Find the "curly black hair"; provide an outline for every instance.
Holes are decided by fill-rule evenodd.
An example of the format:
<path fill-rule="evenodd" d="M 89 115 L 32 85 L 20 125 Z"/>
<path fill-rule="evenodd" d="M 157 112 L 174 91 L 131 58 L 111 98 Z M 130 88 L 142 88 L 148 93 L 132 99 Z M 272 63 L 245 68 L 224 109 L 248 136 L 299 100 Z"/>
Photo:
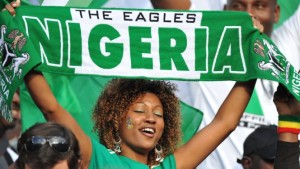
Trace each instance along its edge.
<path fill-rule="evenodd" d="M 179 99 L 175 96 L 176 87 L 174 84 L 166 81 L 158 80 L 132 79 L 112 79 L 106 86 L 99 98 L 94 109 L 93 118 L 95 122 L 94 129 L 98 134 L 100 142 L 108 148 L 113 149 L 114 140 L 117 140 L 116 132 L 118 133 L 120 124 L 123 121 L 130 106 L 133 102 L 146 93 L 153 93 L 159 98 L 163 106 L 165 127 L 162 136 L 158 142 L 161 146 L 163 150 L 163 156 L 173 153 L 177 145 L 181 140 L 181 127 L 180 129 L 181 121 Z M 159 163 L 155 161 L 155 153 L 153 149 L 148 156 L 148 165 L 154 165 Z"/>

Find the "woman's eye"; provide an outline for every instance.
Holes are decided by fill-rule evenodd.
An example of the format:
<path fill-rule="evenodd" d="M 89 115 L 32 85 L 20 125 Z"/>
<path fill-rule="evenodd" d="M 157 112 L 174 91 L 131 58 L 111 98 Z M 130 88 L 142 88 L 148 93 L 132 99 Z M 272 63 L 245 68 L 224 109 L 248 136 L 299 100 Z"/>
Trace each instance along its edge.
<path fill-rule="evenodd" d="M 144 113 L 146 111 L 144 110 L 134 110 L 134 112 L 139 113 Z"/>
<path fill-rule="evenodd" d="M 154 114 L 160 117 L 163 117 L 163 113 L 159 112 L 158 112 L 154 113 Z"/>

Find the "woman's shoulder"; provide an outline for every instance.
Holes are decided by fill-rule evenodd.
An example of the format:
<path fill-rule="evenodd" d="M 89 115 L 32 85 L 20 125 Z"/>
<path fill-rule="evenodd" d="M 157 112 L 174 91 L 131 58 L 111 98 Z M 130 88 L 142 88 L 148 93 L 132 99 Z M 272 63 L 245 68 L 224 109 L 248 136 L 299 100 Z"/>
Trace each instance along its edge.
<path fill-rule="evenodd" d="M 119 163 L 120 160 L 117 154 L 113 151 L 109 149 L 108 149 L 96 139 L 92 138 L 91 137 L 92 147 L 92 154 L 90 162 L 90 166 L 89 167 L 90 169 L 94 168 L 98 168 L 102 166 L 107 166 L 114 165 L 114 163 Z"/>

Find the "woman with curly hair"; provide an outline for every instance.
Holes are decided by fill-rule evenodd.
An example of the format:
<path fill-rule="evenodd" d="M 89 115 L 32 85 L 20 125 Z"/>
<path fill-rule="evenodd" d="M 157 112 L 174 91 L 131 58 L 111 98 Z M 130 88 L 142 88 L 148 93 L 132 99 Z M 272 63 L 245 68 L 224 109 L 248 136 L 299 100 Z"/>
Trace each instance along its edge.
<path fill-rule="evenodd" d="M 127 144 L 124 144 L 125 148 L 117 144 L 118 139 L 120 143 L 133 142 L 143 145 L 149 142 L 150 147 L 145 147 L 145 149 L 151 149 L 146 160 L 148 165 L 158 165 L 164 156 L 173 152 L 181 137 L 180 122 L 180 112 L 179 101 L 174 92 L 176 89 L 173 84 L 163 81 L 136 80 L 120 79 L 116 79 L 109 82 L 109 83 L 99 98 L 94 111 L 93 116 L 95 123 L 94 127 L 98 134 L 102 144 L 120 154 L 122 154 L 122 149 L 128 149 Z M 152 109 L 148 104 L 153 100 L 154 104 Z M 139 133 L 144 134 L 145 138 L 139 137 Z M 141 118 L 145 118 L 146 124 L 142 123 L 144 119 Z M 155 149 L 152 145 L 156 145 Z M 159 151 L 162 153 L 154 153 Z M 152 99 L 148 101 L 148 98 Z"/>
<path fill-rule="evenodd" d="M 180 120 L 179 103 L 178 99 L 174 93 L 176 89 L 174 85 L 168 82 L 162 81 L 135 79 L 116 79 L 109 82 L 99 98 L 94 109 L 93 118 L 95 122 L 95 129 L 98 133 L 100 142 L 87 136 L 72 116 L 60 106 L 50 89 L 42 74 L 33 72 L 25 76 L 26 85 L 32 97 L 48 121 L 55 121 L 71 129 L 79 141 L 82 158 L 83 168 L 97 169 L 106 168 L 111 168 L 146 169 L 150 168 L 181 169 L 194 168 L 202 162 L 237 126 L 242 115 L 249 101 L 255 84 L 255 80 L 247 82 L 237 82 L 223 103 L 213 121 L 194 136 L 185 145 L 180 145 Z"/>

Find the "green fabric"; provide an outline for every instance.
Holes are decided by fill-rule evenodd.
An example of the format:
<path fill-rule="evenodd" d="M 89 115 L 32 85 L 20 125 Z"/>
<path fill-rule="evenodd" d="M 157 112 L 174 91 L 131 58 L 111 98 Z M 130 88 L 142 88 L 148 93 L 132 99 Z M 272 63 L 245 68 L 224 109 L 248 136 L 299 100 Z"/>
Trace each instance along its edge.
<path fill-rule="evenodd" d="M 300 2 L 300 0 L 278 0 L 278 5 L 279 3 L 281 11 L 280 14 L 280 18 L 279 22 L 274 25 L 275 29 L 281 25 L 282 25 L 284 21 L 294 14 L 294 12 L 298 9 Z"/>
<path fill-rule="evenodd" d="M 284 84 L 299 99 L 299 88 L 297 87 L 298 75 L 270 39 L 253 27 L 251 19 L 247 13 L 241 12 L 197 11 L 156 11 L 146 10 L 96 9 L 83 8 L 79 9 L 64 7 L 39 7 L 25 6 L 17 9 L 17 14 L 13 19 L 5 11 L 1 15 L 1 22 L 6 25 L 10 24 L 17 30 L 30 37 L 20 51 L 15 50 L 16 53 L 26 53 L 30 55 L 29 63 L 34 59 L 41 57 L 42 64 L 35 63 L 37 70 L 54 74 L 75 75 L 90 75 L 117 77 L 191 80 L 201 80 L 205 81 L 224 80 L 244 81 L 255 78 L 262 78 L 277 81 Z M 8 38 L 12 31 L 8 31 L 1 36 L 9 47 L 16 38 Z M 145 43 L 142 39 L 153 40 Z M 144 57 L 145 53 L 152 56 Z M 123 17 L 123 23 L 119 19 Z M 25 68 L 29 64 L 23 64 Z M 220 18 L 216 22 L 215 18 Z M 118 20 L 117 24 L 114 20 Z"/>
<path fill-rule="evenodd" d="M 96 134 L 93 131 L 93 122 L 91 118 L 94 106 L 104 86 L 111 78 L 106 78 L 94 76 L 75 76 L 55 75 L 47 73 L 43 73 L 52 90 L 59 103 L 74 117 L 81 127 L 85 132 L 87 134 L 94 138 L 97 138 Z M 20 93 L 22 116 L 22 130 L 24 131 L 30 127 L 37 122 L 44 122 L 46 121 L 41 112 L 38 108 L 34 103 L 29 94 L 24 84 L 22 84 L 20 88 Z"/>
<path fill-rule="evenodd" d="M 26 42 L 26 45 L 22 44 L 27 39 L 21 37 L 19 43 L 15 46 L 13 45 L 14 41 L 14 35 L 19 32 L 18 26 L 11 21 L 10 21 L 5 24 L 0 24 L 1 33 L 0 36 L 0 58 L 1 62 L 0 75 L 0 84 L 1 88 L 0 95 L 0 107 L 2 116 L 6 119 L 12 120 L 11 115 L 11 109 L 10 105 L 14 93 L 20 85 L 25 74 L 29 72 L 32 68 L 40 63 L 40 59 L 35 57 L 30 58 L 30 55 L 36 55 L 30 41 Z M 6 18 L 13 18 L 7 11 L 1 13 L 0 20 L 2 21 Z M 23 52 L 23 47 L 33 52 L 30 54 L 27 52 Z M 10 32 L 10 34 L 7 33 Z"/>
<path fill-rule="evenodd" d="M 253 78 L 259 77 L 258 73 L 264 74 L 264 78 L 272 80 L 276 80 L 271 74 L 263 72 L 256 67 L 259 62 L 263 60 L 265 56 L 258 56 L 254 45 L 259 45 L 255 41 L 262 43 L 268 42 L 272 48 L 272 42 L 266 37 L 253 28 L 250 17 L 246 13 L 218 12 L 183 12 L 178 14 L 182 15 L 197 16 L 202 16 L 201 25 L 198 22 L 190 26 L 196 25 L 200 28 L 190 29 L 195 32 L 189 36 L 182 30 L 177 28 L 163 28 L 169 19 L 156 25 L 159 30 L 158 38 L 160 46 L 159 47 L 159 58 L 155 59 L 142 57 L 141 55 L 150 53 L 150 46 L 154 44 L 139 42 L 143 38 L 151 39 L 150 35 L 151 27 L 142 27 L 134 26 L 135 22 L 124 21 L 121 25 L 114 25 L 113 21 L 110 26 L 108 21 L 103 21 L 105 24 L 90 22 L 86 19 L 78 19 L 82 13 L 78 12 L 73 12 L 77 9 L 72 8 L 73 15 L 67 11 L 70 9 L 66 7 L 43 7 L 43 14 L 39 15 L 38 10 L 31 9 L 33 7 L 19 8 L 18 15 L 15 20 L 25 19 L 25 28 L 38 53 L 42 54 L 42 59 L 44 63 L 37 67 L 37 70 L 41 70 L 45 72 L 65 74 L 76 74 L 124 77 L 144 77 L 160 79 L 205 80 L 239 80 L 244 81 Z M 98 43 L 102 37 L 114 39 L 118 37 L 131 40 L 128 45 L 124 40 L 118 43 L 104 43 L 107 51 L 103 52 L 99 47 Z M 85 15 L 88 12 L 104 12 L 113 13 L 117 15 L 124 11 L 114 9 L 110 10 L 106 10 L 88 11 L 84 11 Z M 92 29 L 85 30 L 76 22 L 82 22 L 84 26 L 91 25 Z M 219 16 L 223 16 L 218 22 L 218 26 L 210 20 Z M 281 56 L 276 56 L 281 65 L 286 63 L 285 59 Z M 140 16 L 141 12 L 134 10 L 125 12 Z M 48 31 L 42 24 L 43 16 L 47 16 L 46 24 Z M 88 52 L 83 55 L 89 54 L 89 61 L 82 57 L 81 52 Z M 132 34 L 120 35 L 120 31 L 129 31 Z M 188 43 L 192 38 L 195 48 L 191 48 Z M 184 58 L 183 53 L 195 54 L 188 58 Z M 153 13 L 162 16 L 167 13 L 154 11 Z M 83 51 L 82 45 L 88 45 L 88 51 Z M 84 36 L 77 36 L 87 31 L 92 31 Z M 232 22 L 228 22 L 225 18 L 231 17 Z M 172 46 L 173 39 L 177 42 L 176 46 Z M 74 39 L 77 42 L 67 45 L 66 42 L 73 42 Z M 253 71 L 247 70 L 248 66 L 255 69 Z M 126 57 L 126 52 L 130 52 L 130 58 Z M 170 16 L 176 16 L 176 11 L 170 14 Z M 38 15 L 40 18 L 32 18 L 32 15 Z M 71 23 L 66 25 L 62 25 L 64 22 Z M 148 15 L 146 9 L 143 15 Z M 145 30 L 146 34 L 139 34 Z M 158 68 L 153 65 L 158 63 Z M 242 17 L 245 19 L 233 19 Z M 176 23 L 177 26 L 185 26 Z M 162 75 L 162 73 L 168 73 L 168 75 Z M 61 22 L 55 21 L 60 18 Z M 61 13 L 66 13 L 62 17 Z M 206 46 L 209 45 L 208 52 Z M 106 52 L 112 53 L 110 56 Z M 55 9 L 56 13 L 52 12 Z M 171 37 L 169 32 L 172 32 Z M 280 52 L 275 50 L 280 55 Z M 119 30 L 117 26 L 121 27 Z"/>
<path fill-rule="evenodd" d="M 257 92 L 255 89 L 248 104 L 245 110 L 246 113 L 249 113 L 257 115 L 264 115 L 261 105 L 259 101 L 258 94 L 257 96 Z"/>
<path fill-rule="evenodd" d="M 92 154 L 90 162 L 89 169 L 98 169 L 102 168 L 109 169 L 120 169 L 118 168 L 127 169 L 148 169 L 150 168 L 146 165 L 133 160 L 126 157 L 115 154 L 113 151 L 108 149 L 97 141 L 92 139 Z M 168 156 L 164 158 L 163 162 L 158 166 L 154 167 L 154 169 L 176 169 L 176 164 L 175 159 L 173 155 L 168 155 Z"/>
<path fill-rule="evenodd" d="M 182 140 L 182 142 L 183 144 L 190 140 L 194 134 L 198 131 L 198 127 L 199 127 L 203 119 L 203 113 L 197 109 L 181 101 L 180 103 L 181 107 L 181 112 L 182 122 L 181 127 L 183 135 Z"/>

